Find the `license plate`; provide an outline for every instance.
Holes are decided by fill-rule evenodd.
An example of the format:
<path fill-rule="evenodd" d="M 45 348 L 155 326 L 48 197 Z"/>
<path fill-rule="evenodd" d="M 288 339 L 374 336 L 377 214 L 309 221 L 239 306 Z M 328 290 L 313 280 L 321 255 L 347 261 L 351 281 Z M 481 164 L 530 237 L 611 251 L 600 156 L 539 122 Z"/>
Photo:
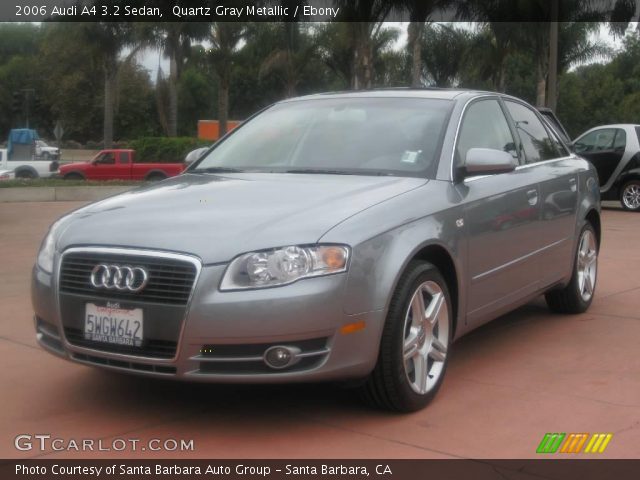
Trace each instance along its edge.
<path fill-rule="evenodd" d="M 87 303 L 85 312 L 84 333 L 84 338 L 88 340 L 130 346 L 138 347 L 142 345 L 143 335 L 143 312 L 141 308 L 131 309 L 113 308 Z"/>

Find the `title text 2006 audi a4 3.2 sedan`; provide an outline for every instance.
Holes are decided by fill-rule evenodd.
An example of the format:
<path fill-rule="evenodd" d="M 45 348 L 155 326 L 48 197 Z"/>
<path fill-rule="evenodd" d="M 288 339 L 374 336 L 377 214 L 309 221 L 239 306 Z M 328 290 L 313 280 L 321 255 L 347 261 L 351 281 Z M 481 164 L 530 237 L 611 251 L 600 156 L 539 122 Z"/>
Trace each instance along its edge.
<path fill-rule="evenodd" d="M 34 268 L 32 291 L 38 341 L 47 350 L 72 361 L 144 375 L 210 382 L 282 382 L 346 380 L 359 386 L 367 399 L 383 407 L 403 411 L 420 409 L 436 394 L 444 375 L 454 339 L 544 292 L 551 310 L 572 313 L 586 310 L 594 297 L 600 229 L 598 180 L 591 164 L 569 152 L 536 111 L 518 99 L 493 93 L 449 90 L 388 90 L 311 96 L 283 101 L 261 112 L 225 137 L 182 175 L 83 207 L 55 222 L 44 240 Z"/>

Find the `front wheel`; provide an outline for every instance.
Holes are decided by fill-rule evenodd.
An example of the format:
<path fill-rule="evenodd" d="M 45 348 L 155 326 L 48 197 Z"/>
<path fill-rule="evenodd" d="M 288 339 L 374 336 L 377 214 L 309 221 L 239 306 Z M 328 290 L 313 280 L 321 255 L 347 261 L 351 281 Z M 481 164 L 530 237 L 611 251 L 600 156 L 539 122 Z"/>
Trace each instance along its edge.
<path fill-rule="evenodd" d="M 592 302 L 596 287 L 597 275 L 598 244 L 595 231 L 591 223 L 586 223 L 582 229 L 575 255 L 573 275 L 569 284 L 564 289 L 550 291 L 544 295 L 550 310 L 560 313 L 581 313 L 587 310 Z"/>
<path fill-rule="evenodd" d="M 620 196 L 620 201 L 624 209 L 627 210 L 636 212 L 640 211 L 640 180 L 631 180 L 624 185 L 621 191 Z"/>
<path fill-rule="evenodd" d="M 70 180 L 79 181 L 84 180 L 84 178 L 81 174 L 74 172 L 70 172 L 72 173 L 68 173 L 62 178 L 65 180 Z"/>
<path fill-rule="evenodd" d="M 442 383 L 448 361 L 453 330 L 451 301 L 447 285 L 439 271 L 432 264 L 425 262 L 412 262 L 401 279 L 392 298 L 388 314 L 383 331 L 377 364 L 361 390 L 366 401 L 376 407 L 403 412 L 410 412 L 422 409 L 434 398 Z"/>

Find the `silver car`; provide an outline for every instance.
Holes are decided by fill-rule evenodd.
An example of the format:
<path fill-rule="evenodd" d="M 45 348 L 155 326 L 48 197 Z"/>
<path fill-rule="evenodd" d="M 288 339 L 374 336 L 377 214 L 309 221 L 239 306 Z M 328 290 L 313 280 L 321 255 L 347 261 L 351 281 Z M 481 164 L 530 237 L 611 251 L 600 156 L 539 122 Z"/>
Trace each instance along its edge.
<path fill-rule="evenodd" d="M 301 97 L 274 104 L 231 132 L 182 175 L 83 207 L 55 222 L 44 240 L 33 273 L 33 301 L 38 342 L 49 352 L 75 362 L 143 375 L 203 382 L 298 382 L 338 380 L 356 385 L 375 406 L 401 411 L 414 411 L 426 405 L 440 388 L 455 339 L 543 293 L 553 311 L 575 313 L 587 310 L 595 293 L 600 227 L 599 185 L 592 165 L 569 152 L 535 109 L 515 98 L 490 92 L 397 89 Z"/>

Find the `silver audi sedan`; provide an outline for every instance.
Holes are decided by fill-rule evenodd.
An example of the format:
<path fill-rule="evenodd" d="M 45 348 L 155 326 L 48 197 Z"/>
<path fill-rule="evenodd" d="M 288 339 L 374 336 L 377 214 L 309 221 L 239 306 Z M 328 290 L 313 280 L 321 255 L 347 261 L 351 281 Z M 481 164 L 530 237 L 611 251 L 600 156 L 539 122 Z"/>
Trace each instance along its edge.
<path fill-rule="evenodd" d="M 406 412 L 423 408 L 440 389 L 455 339 L 544 293 L 551 310 L 575 314 L 587 310 L 595 293 L 600 230 L 599 182 L 592 164 L 568 151 L 539 113 L 520 99 L 489 92 L 430 89 L 394 89 L 310 96 L 282 101 L 259 113 L 225 136 L 182 175 L 80 208 L 54 223 L 42 244 L 33 273 L 32 294 L 38 343 L 47 351 L 74 362 L 142 375 L 202 382 L 276 382 L 343 381 L 356 386 L 370 402 L 383 408 Z"/>

